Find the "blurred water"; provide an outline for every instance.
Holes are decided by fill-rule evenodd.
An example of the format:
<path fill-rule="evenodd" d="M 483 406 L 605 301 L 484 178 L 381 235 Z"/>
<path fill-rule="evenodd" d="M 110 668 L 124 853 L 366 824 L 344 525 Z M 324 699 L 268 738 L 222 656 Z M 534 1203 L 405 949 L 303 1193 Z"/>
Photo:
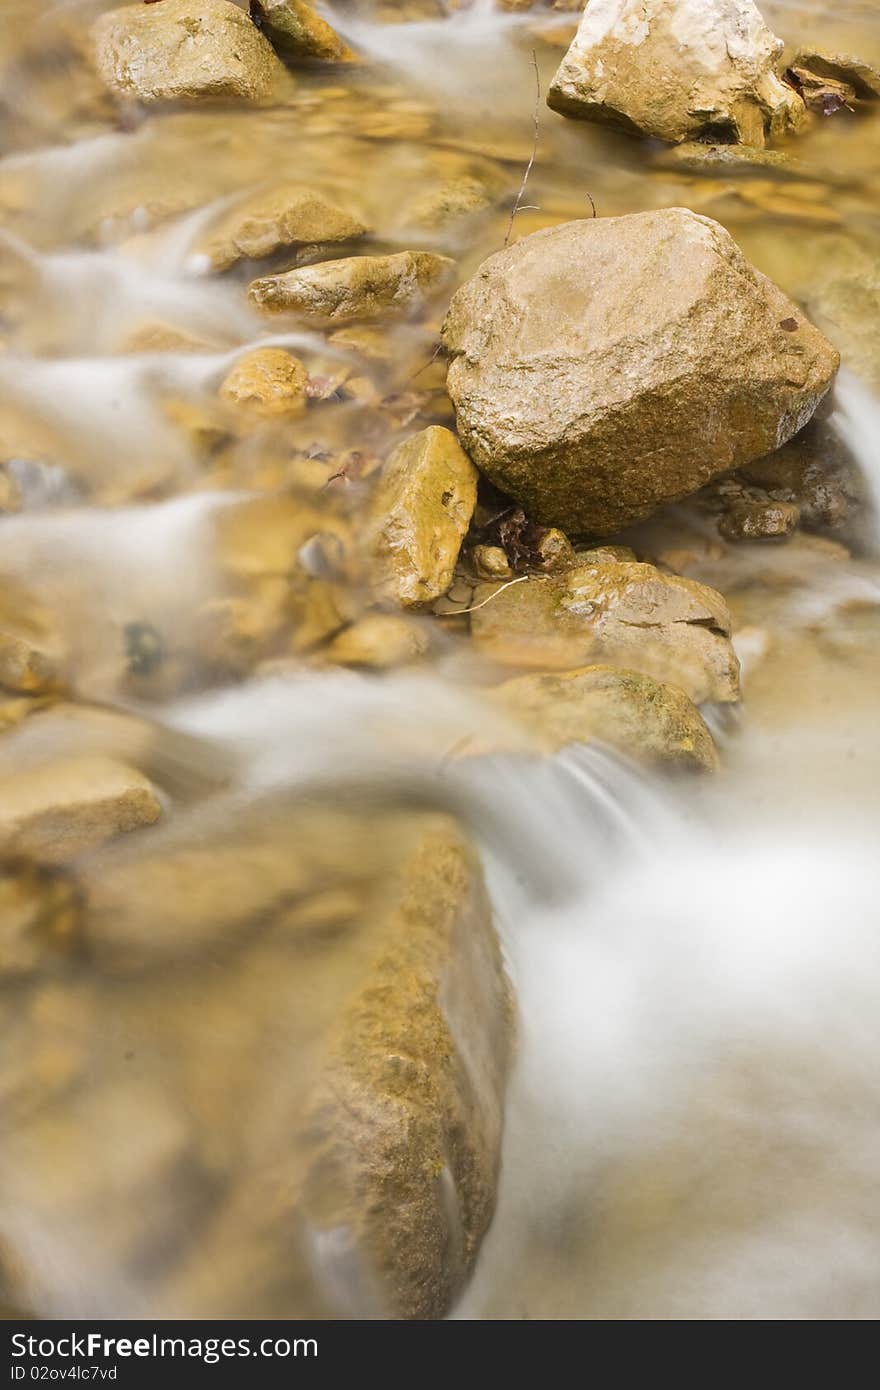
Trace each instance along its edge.
<path fill-rule="evenodd" d="M 309 667 L 311 653 L 285 650 L 285 671 L 252 670 L 233 687 L 189 663 L 206 609 L 288 580 L 303 541 L 324 528 L 359 527 L 361 494 L 338 474 L 350 454 L 380 457 L 407 431 L 449 416 L 441 385 L 426 372 L 440 317 L 383 330 L 384 359 L 365 366 L 381 405 L 329 395 L 283 428 L 240 429 L 217 402 L 217 382 L 254 341 L 293 345 L 317 378 L 352 360 L 352 347 L 257 320 L 242 293 L 253 267 L 207 277 L 196 253 L 200 232 L 237 197 L 279 176 L 314 186 L 372 227 L 366 250 L 422 245 L 456 255 L 461 278 L 500 244 L 532 144 L 534 47 L 544 90 L 563 49 L 542 34 L 555 12 L 498 13 L 485 0 L 440 18 L 376 23 L 362 4 L 324 11 L 369 61 L 351 77 L 303 72 L 287 108 L 156 112 L 124 128 L 83 68 L 76 44 L 103 3 L 4 3 L 0 285 L 0 444 L 22 494 L 20 514 L 1 517 L 0 576 L 9 607 L 25 598 L 63 629 L 74 698 L 107 702 L 82 723 L 55 709 L 2 736 L 0 767 L 26 767 L 85 746 L 132 757 L 156 776 L 169 818 L 158 839 L 110 851 L 93 875 L 135 885 L 88 957 L 67 973 L 53 962 L 3 1002 L 11 1046 L 2 1070 L 8 1112 L 0 1155 L 0 1256 L 37 1313 L 65 1316 L 205 1312 L 369 1314 L 374 1305 L 322 1245 L 307 1279 L 288 1270 L 277 1195 L 291 1144 L 287 1121 L 306 1094 L 319 1038 L 369 956 L 369 921 L 410 823 L 434 807 L 454 813 L 479 843 L 519 1003 L 519 1051 L 510 1090 L 498 1212 L 458 1317 L 865 1318 L 877 1317 L 878 916 L 875 889 L 880 580 L 872 543 L 843 552 L 800 538 L 779 549 L 724 546 L 684 507 L 645 529 L 646 553 L 688 549 L 689 572 L 730 598 L 746 678 L 743 717 L 733 729 L 719 720 L 726 766 L 712 787 L 654 785 L 600 749 L 540 760 L 482 699 L 486 675 L 455 631 L 438 639 L 420 676 L 376 677 Z M 559 118 L 541 105 L 539 152 L 517 234 L 589 212 L 589 193 L 603 216 L 682 202 L 725 223 L 754 262 L 809 308 L 845 355 L 831 420 L 877 499 L 876 249 L 880 122 L 874 115 L 817 124 L 793 149 L 807 171 L 790 185 L 671 170 L 656 147 Z M 339 890 L 355 902 L 324 953 L 293 948 L 278 926 L 266 930 L 255 879 L 287 873 L 302 855 L 308 898 Z M 764 10 L 792 47 L 813 41 L 878 58 L 880 25 L 873 0 L 774 0 Z M 131 625 L 148 628 L 169 658 L 155 685 L 132 680 L 122 653 Z M 423 204 L 465 179 L 486 189 L 485 207 L 459 223 L 431 223 Z M 144 348 L 143 331 L 178 334 L 171 348 Z M 503 753 L 457 758 L 462 743 L 496 747 Z M 360 578 L 337 586 L 356 605 Z M 145 1254 L 139 1212 L 155 1229 Z"/>

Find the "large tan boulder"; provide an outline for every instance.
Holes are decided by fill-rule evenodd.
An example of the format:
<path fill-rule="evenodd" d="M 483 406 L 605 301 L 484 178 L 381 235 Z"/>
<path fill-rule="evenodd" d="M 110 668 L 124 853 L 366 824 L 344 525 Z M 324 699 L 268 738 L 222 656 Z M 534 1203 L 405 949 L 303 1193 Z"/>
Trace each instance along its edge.
<path fill-rule="evenodd" d="M 840 361 L 836 350 L 777 287 L 747 263 L 729 234 L 716 221 L 675 208 L 620 217 L 572 222 L 537 232 L 490 258 L 454 296 L 442 332 L 451 359 L 447 380 L 464 449 L 491 480 L 523 504 L 532 519 L 570 531 L 606 535 L 650 514 L 659 504 L 688 495 L 716 476 L 771 452 L 805 425 L 830 386 Z"/>
<path fill-rule="evenodd" d="M 401 443 L 386 462 L 372 500 L 370 545 L 376 582 L 381 592 L 407 606 L 430 602 L 445 593 L 452 581 L 455 565 L 476 504 L 478 472 L 459 445 L 454 433 L 440 426 L 432 426 Z"/>
<path fill-rule="evenodd" d="M 407 251 L 389 255 L 351 257 L 328 261 L 257 279 L 250 285 L 249 296 L 257 307 L 266 313 L 293 312 L 319 324 L 335 325 L 402 314 L 415 314 L 450 279 L 455 263 L 448 257 L 428 252 Z"/>
<path fill-rule="evenodd" d="M 129 5 L 106 13 L 95 24 L 93 32 L 95 62 L 102 80 L 115 95 L 148 103 L 209 98 L 263 100 L 272 96 L 289 79 L 273 48 L 242 9 L 226 0 L 162 0 L 158 3 Z"/>
<path fill-rule="evenodd" d="M 504 713 L 531 732 L 540 745 L 553 752 L 569 745 L 598 741 L 647 766 L 699 772 L 716 770 L 719 758 L 710 731 L 693 702 L 679 689 L 636 671 L 598 665 L 568 671 L 528 674 L 505 682 L 491 693 Z"/>
<path fill-rule="evenodd" d="M 784 46 L 767 27 L 752 0 L 589 0 L 577 33 L 552 82 L 548 96 L 549 105 L 563 114 L 602 122 L 635 134 L 654 136 L 674 143 L 706 137 L 761 147 L 767 134 L 777 135 L 804 122 L 806 110 L 798 94 L 781 80 L 776 68 Z"/>
<path fill-rule="evenodd" d="M 475 641 L 498 662 L 525 669 L 566 670 L 598 662 L 638 672 L 681 689 L 696 705 L 704 701 L 733 702 L 739 698 L 739 667 L 730 641 L 731 617 L 723 597 L 708 586 L 663 572 L 646 563 L 611 562 L 578 566 L 561 575 L 535 576 L 506 587 L 485 586 L 477 590 L 471 621 Z"/>

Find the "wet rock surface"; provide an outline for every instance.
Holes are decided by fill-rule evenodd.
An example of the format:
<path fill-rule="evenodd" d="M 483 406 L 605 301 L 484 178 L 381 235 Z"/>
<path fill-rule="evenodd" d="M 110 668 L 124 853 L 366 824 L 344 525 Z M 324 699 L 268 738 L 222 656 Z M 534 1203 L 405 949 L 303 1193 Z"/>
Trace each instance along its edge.
<path fill-rule="evenodd" d="M 672 142 L 708 137 L 761 148 L 767 135 L 778 135 L 803 123 L 804 109 L 799 96 L 781 80 L 776 68 L 784 46 L 765 25 L 752 0 L 605 0 L 593 1 L 586 9 L 576 36 L 551 84 L 548 103 L 563 114 L 602 122 L 635 134 L 654 136 Z"/>
<path fill-rule="evenodd" d="M 384 466 L 372 504 L 371 549 L 380 591 L 407 606 L 427 603 L 445 593 L 451 582 L 461 545 L 470 523 L 476 502 L 477 472 L 451 431 L 434 426 L 399 445 Z"/>
<path fill-rule="evenodd" d="M 792 65 L 792 69 L 850 88 L 854 96 L 864 100 L 880 99 L 880 69 L 854 56 L 808 48 L 798 50 Z"/>
<path fill-rule="evenodd" d="M 626 218 L 582 220 L 535 234 L 491 258 L 454 296 L 442 333 L 451 358 L 448 381 L 462 443 L 479 467 L 539 521 L 601 536 L 649 514 L 659 503 L 687 495 L 714 476 L 768 453 L 804 426 L 834 379 L 839 359 L 833 348 L 778 289 L 750 267 L 726 232 L 716 224 L 680 208 Z"/>
<path fill-rule="evenodd" d="M 765 12 L 792 44 L 781 62 L 768 28 L 742 0 L 665 5 L 593 0 L 582 21 L 610 26 L 577 71 L 579 123 L 540 101 L 580 21 L 578 0 L 455 7 L 438 0 L 350 0 L 330 12 L 298 0 L 161 0 L 121 7 L 6 0 L 0 39 L 0 922 L 0 1307 L 12 1316 L 176 1318 L 858 1316 L 877 1310 L 871 1250 L 877 1185 L 859 1170 L 870 1143 L 872 937 L 851 953 L 872 894 L 848 899 L 850 844 L 873 820 L 880 608 L 873 502 L 880 268 L 875 248 L 877 18 L 870 0 L 790 0 Z M 448 377 L 440 327 L 457 283 L 469 309 Z M 830 820 L 814 854 L 799 829 L 819 808 Z M 629 892 L 654 858 L 656 891 Z M 785 879 L 786 837 L 803 865 Z M 814 1049 L 788 1048 L 793 1021 Z"/>
<path fill-rule="evenodd" d="M 257 101 L 272 97 L 284 81 L 284 70 L 271 47 L 242 10 L 225 0 L 162 0 L 157 4 L 136 4 L 109 11 L 97 21 L 93 32 L 95 60 L 100 75 L 114 95 L 147 103 L 196 100 L 208 97 Z"/>
<path fill-rule="evenodd" d="M 366 836 L 354 818 L 318 812 L 289 824 L 272 815 L 181 842 L 101 855 L 82 869 L 79 931 L 113 974 L 85 992 L 63 955 L 71 907 L 62 887 L 13 877 L 0 884 L 19 973 L 54 960 L 53 979 L 4 1006 L 4 1026 L 41 1044 L 23 1057 L 32 1093 L 11 1095 L 19 1122 L 0 1164 L 6 1190 L 43 1220 L 64 1212 L 73 1194 L 93 1233 L 65 1307 L 83 1316 L 100 1303 L 103 1279 L 122 1268 L 148 1292 L 153 1306 L 224 1317 L 234 1309 L 308 1310 L 314 1316 L 441 1316 L 466 1277 L 494 1207 L 505 1083 L 514 1032 L 511 998 L 478 865 L 458 830 L 443 818 L 379 818 Z M 11 1240 L 9 1299 L 44 1298 L 43 1272 L 28 1260 L 27 1241 Z M 151 966 L 174 964 L 175 988 L 163 1003 L 153 996 Z M 124 1049 L 103 1049 L 94 1013 L 97 996 Z M 269 1070 L 284 1086 L 267 1109 L 254 1082 Z M 148 1044 L 160 1025 L 176 1058 L 170 1069 Z M 239 1021 L 226 1031 L 226 989 L 235 977 Z M 247 1126 L 235 1141 L 222 1121 L 231 1102 Z M 212 944 L 213 971 L 200 972 L 194 950 Z M 202 896 L 193 891 L 193 872 L 201 869 Z M 85 1091 L 79 1083 L 87 1067 L 95 1079 Z M 208 1021 L 222 1028 L 206 1046 Z M 273 1016 L 249 1008 L 261 997 Z M 359 870 L 347 857 L 358 841 Z"/>
<path fill-rule="evenodd" d="M 331 26 L 304 0 L 251 0 L 250 13 L 254 22 L 269 39 L 279 54 L 290 63 L 314 61 L 335 62 L 350 62 L 356 60 L 356 56 Z"/>
<path fill-rule="evenodd" d="M 527 675 L 503 683 L 492 694 L 502 709 L 530 729 L 545 747 L 554 751 L 569 745 L 600 741 L 638 762 L 653 766 L 691 771 L 714 771 L 720 761 L 710 732 L 696 707 L 680 690 L 633 671 L 598 665 L 565 672 Z"/>
<path fill-rule="evenodd" d="M 511 1035 L 510 998 L 479 872 L 459 837 L 442 830 L 425 836 L 404 872 L 403 889 L 389 945 L 373 962 L 368 980 L 340 1018 L 339 1041 L 331 1045 L 327 1072 L 312 1101 L 308 1125 L 316 1162 L 305 1188 L 305 1208 L 321 1231 L 338 1231 L 361 1252 L 365 1283 L 372 1279 L 381 1304 L 398 1317 L 441 1317 L 465 1282 L 493 1211 L 502 1119 L 502 1099 Z"/>
<path fill-rule="evenodd" d="M 641 563 L 612 562 L 577 567 L 560 576 L 534 576 L 498 591 L 493 598 L 470 615 L 474 638 L 495 660 L 515 667 L 565 669 L 596 662 L 635 670 L 682 689 L 694 703 L 736 701 L 739 696 L 738 664 L 729 639 L 731 617 L 722 596 L 708 587 Z"/>
<path fill-rule="evenodd" d="M 403 252 L 386 256 L 363 256 L 331 261 L 256 280 L 250 286 L 250 296 L 255 305 L 266 313 L 294 313 L 320 324 L 342 324 L 374 319 L 387 315 L 416 313 L 449 280 L 455 264 L 449 258 L 427 252 Z"/>
<path fill-rule="evenodd" d="M 295 417 L 304 413 L 307 403 L 308 370 L 294 355 L 282 349 L 265 348 L 256 350 L 241 357 L 221 384 L 220 395 L 233 404 L 252 408 L 265 415 Z"/>
<path fill-rule="evenodd" d="M 800 509 L 792 502 L 745 502 L 734 505 L 720 521 L 719 530 L 727 540 L 748 540 L 773 539 L 790 535 L 798 526 L 800 519 Z"/>
<path fill-rule="evenodd" d="M 225 271 L 242 259 L 261 259 L 281 250 L 354 241 L 366 234 L 366 228 L 359 220 L 311 190 L 292 183 L 280 183 L 238 201 L 217 219 L 208 232 L 196 243 L 195 254 L 205 257 L 214 270 Z"/>
<path fill-rule="evenodd" d="M 156 790 L 138 771 L 102 758 L 84 756 L 53 762 L 43 767 L 26 767 L 20 773 L 1 777 L 2 805 L 0 812 L 0 854 L 23 856 L 40 863 L 63 863 L 119 834 L 155 824 L 163 812 Z"/>

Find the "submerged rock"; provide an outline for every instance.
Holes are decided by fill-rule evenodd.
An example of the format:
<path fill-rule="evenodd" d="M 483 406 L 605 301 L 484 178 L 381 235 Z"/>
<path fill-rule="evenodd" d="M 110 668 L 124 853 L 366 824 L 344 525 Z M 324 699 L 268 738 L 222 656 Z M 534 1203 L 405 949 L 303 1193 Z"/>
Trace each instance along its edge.
<path fill-rule="evenodd" d="M 76 897 L 72 884 L 61 877 L 17 864 L 14 869 L 0 872 L 0 979 L 4 982 L 33 974 L 49 957 L 62 956 L 66 949 L 77 941 L 78 919 Z M 0 1093 L 5 1089 L 0 1080 Z"/>
<path fill-rule="evenodd" d="M 243 259 L 260 259 L 283 249 L 317 245 L 328 245 L 356 240 L 368 231 L 361 221 L 327 200 L 320 194 L 294 183 L 281 183 L 249 195 L 222 214 L 196 245 L 196 255 L 205 257 L 213 270 L 224 271 Z"/>
<path fill-rule="evenodd" d="M 378 586 L 383 593 L 406 606 L 430 602 L 446 592 L 451 582 L 463 538 L 467 532 L 476 503 L 477 471 L 450 430 L 434 425 L 400 444 L 386 461 L 371 506 L 372 527 L 370 543 Z"/>
<path fill-rule="evenodd" d="M 805 48 L 798 51 L 792 65 L 793 69 L 808 72 L 819 78 L 850 87 L 858 98 L 868 100 L 880 98 L 880 70 L 856 57 L 813 48 Z"/>
<path fill-rule="evenodd" d="M 436 188 L 421 194 L 407 207 L 404 220 L 406 225 L 435 229 L 485 211 L 492 205 L 493 197 L 483 182 L 472 176 L 462 175 Z"/>
<path fill-rule="evenodd" d="M 602 536 L 648 515 L 661 503 L 686 496 L 716 476 L 773 451 L 804 426 L 827 391 L 839 365 L 838 353 L 782 292 L 748 264 L 728 233 L 717 223 L 681 208 L 618 217 L 572 222 L 537 232 L 490 258 L 454 296 L 442 332 L 451 359 L 447 380 L 463 445 L 477 466 L 539 522 Z"/>
<path fill-rule="evenodd" d="M 63 863 L 123 832 L 154 824 L 161 817 L 161 804 L 153 785 L 138 771 L 105 757 L 89 755 L 22 769 L 19 773 L 4 777 L 0 786 L 0 846 L 6 854 L 22 855 L 46 863 Z"/>
<path fill-rule="evenodd" d="M 290 62 L 309 61 L 342 62 L 357 61 L 357 56 L 327 22 L 304 0 L 250 0 L 250 15 L 254 22 L 266 35 L 282 57 Z"/>
<path fill-rule="evenodd" d="M 59 680 L 58 654 L 41 639 L 27 631 L 4 625 L 0 629 L 0 687 L 22 694 L 32 695 L 48 693 L 58 688 Z"/>
<path fill-rule="evenodd" d="M 107 1034 L 135 1039 L 148 1009 L 150 1038 L 162 1034 L 164 1048 L 143 1047 L 144 1070 L 193 1117 L 193 1145 L 210 1158 L 214 1184 L 200 1184 L 209 1214 L 157 1270 L 151 1294 L 156 1308 L 202 1316 L 443 1316 L 467 1277 L 494 1209 L 504 1094 L 513 1030 L 511 995 L 477 858 L 447 818 L 406 813 L 372 815 L 284 797 L 282 804 L 184 829 L 168 826 L 141 840 L 111 845 L 77 866 L 83 940 L 92 957 L 127 983 L 107 998 L 94 1056 L 126 1085 L 133 1070 L 122 1049 L 103 1046 Z M 84 1180 L 106 1149 L 105 1132 L 87 1125 L 73 1176 L 63 1169 L 81 1209 Z M 155 1248 L 155 1212 L 123 1187 L 125 1212 L 135 1229 L 132 1256 Z M 93 1223 L 92 1250 L 113 1242 L 122 1195 L 118 1184 Z M 19 1200 L 54 1190 L 46 1172 L 58 1155 L 41 1146 L 37 1176 L 12 1195 Z M 170 968 L 176 982 L 172 997 L 160 986 Z M 96 1307 L 90 1284 L 78 1306 Z M 111 1243 L 109 1265 L 116 1269 L 119 1253 Z M 170 1176 L 165 1197 L 181 1191 Z"/>
<path fill-rule="evenodd" d="M 731 619 L 723 596 L 703 584 L 665 573 L 646 563 L 612 562 L 577 567 L 560 576 L 534 576 L 495 591 L 479 591 L 471 622 L 474 639 L 496 661 L 523 668 L 567 670 L 596 662 L 627 668 L 680 688 L 696 704 L 706 701 L 731 702 L 739 698 L 738 663 L 730 641 Z"/>
<path fill-rule="evenodd" d="M 283 348 L 260 348 L 239 357 L 221 385 L 219 395 L 232 404 L 246 406 L 263 416 L 293 418 L 304 414 L 307 404 L 308 371 L 302 362 Z"/>
<path fill-rule="evenodd" d="M 373 961 L 367 979 L 341 1016 L 324 1074 L 310 1105 L 308 1119 L 314 1156 L 304 1193 L 304 1211 L 318 1234 L 337 1243 L 336 1262 L 359 1265 L 363 1283 L 374 1293 L 376 1315 L 424 1319 L 444 1316 L 469 1275 L 493 1212 L 498 1169 L 505 1081 L 511 1042 L 511 996 L 478 863 L 455 829 L 440 822 L 423 834 L 402 871 L 386 944 Z"/>
<path fill-rule="evenodd" d="M 767 135 L 778 135 L 804 121 L 804 106 L 795 91 L 781 80 L 775 68 L 784 46 L 768 29 L 752 0 L 589 0 L 576 36 L 550 86 L 548 105 L 564 114 L 609 124 L 633 134 L 655 136 L 673 143 L 707 137 L 761 148 Z"/>
<path fill-rule="evenodd" d="M 163 0 L 158 4 L 136 4 L 109 11 L 97 20 L 93 30 L 95 60 L 98 71 L 108 88 L 118 96 L 146 102 L 181 101 L 210 97 L 261 100 L 271 96 L 286 79 L 286 71 L 269 43 L 240 8 L 226 0 Z"/>
<path fill-rule="evenodd" d="M 825 116 L 832 115 L 843 108 L 852 109 L 856 99 L 856 89 L 849 83 L 818 75 L 806 68 L 793 65 L 786 73 L 787 80 L 795 87 L 807 109 Z"/>
<path fill-rule="evenodd" d="M 736 178 L 753 179 L 758 175 L 768 175 L 776 180 L 806 182 L 819 178 L 833 184 L 842 181 L 833 170 L 822 169 L 820 173 L 809 164 L 785 152 L 743 146 L 697 142 L 686 142 L 669 148 L 663 148 L 651 162 L 658 168 L 689 174 L 704 174 L 711 178 Z M 849 183 L 848 177 L 843 174 L 842 183 Z"/>
<path fill-rule="evenodd" d="M 716 770 L 719 758 L 710 732 L 694 703 L 680 690 L 636 671 L 597 665 L 559 673 L 530 674 L 506 682 L 491 693 L 508 715 L 527 727 L 552 752 L 572 743 L 586 743 L 598 740 L 649 766 L 664 766 L 699 771 Z"/>
<path fill-rule="evenodd" d="M 65 660 L 64 644 L 50 612 L 42 607 L 25 587 L 17 584 L 7 575 L 0 590 L 0 691 L 10 691 L 20 695 L 46 695 L 58 690 L 63 683 Z"/>
<path fill-rule="evenodd" d="M 428 299 L 450 279 L 455 263 L 450 258 L 432 253 L 408 251 L 384 256 L 364 256 L 328 261 L 256 280 L 250 285 L 249 296 L 259 309 L 269 313 L 292 312 L 322 324 L 339 324 L 377 318 L 392 314 L 413 313 L 424 306 Z"/>
<path fill-rule="evenodd" d="M 719 531 L 726 539 L 736 541 L 743 540 L 776 539 L 790 535 L 797 529 L 800 518 L 800 511 L 796 503 L 769 501 L 765 502 L 743 502 L 732 507 L 719 521 Z"/>
<path fill-rule="evenodd" d="M 329 660 L 344 665 L 378 669 L 397 667 L 416 660 L 428 650 L 428 637 L 423 627 L 415 621 L 390 613 L 367 613 L 335 636 L 324 653 Z"/>
<path fill-rule="evenodd" d="M 771 501 L 796 504 L 802 524 L 811 530 L 838 530 L 857 518 L 865 508 L 864 487 L 839 436 L 827 421 L 812 420 L 807 428 L 780 449 L 740 470 L 740 477 L 749 485 L 763 489 Z"/>

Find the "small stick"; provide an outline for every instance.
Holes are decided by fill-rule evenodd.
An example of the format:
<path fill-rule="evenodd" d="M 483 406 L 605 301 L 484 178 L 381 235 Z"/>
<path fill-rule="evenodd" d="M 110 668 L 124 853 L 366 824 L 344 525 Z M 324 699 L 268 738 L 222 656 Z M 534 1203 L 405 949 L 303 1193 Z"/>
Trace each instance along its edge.
<path fill-rule="evenodd" d="M 443 347 L 442 341 L 438 341 L 430 357 L 415 371 L 403 382 L 403 386 L 408 386 L 420 375 L 428 369 L 434 362 L 437 358 Z"/>
<path fill-rule="evenodd" d="M 594 220 L 598 217 L 597 208 L 591 193 L 587 190 L 586 196 L 590 203 L 592 210 Z"/>
<path fill-rule="evenodd" d="M 511 211 L 504 242 L 504 248 L 508 246 L 512 232 L 515 218 L 521 207 L 529 177 L 536 158 L 539 139 L 539 112 L 541 96 L 541 88 L 540 77 L 535 49 L 531 51 L 532 63 L 534 68 L 536 87 L 536 97 L 533 118 L 534 131 L 532 152 L 525 170 L 521 184 Z"/>
<path fill-rule="evenodd" d="M 470 607 L 435 614 L 436 617 L 456 617 L 476 611 L 489 603 L 503 591 L 512 586 L 523 582 L 528 579 L 545 579 L 550 576 L 534 574 L 527 574 L 505 582 L 479 603 Z"/>

